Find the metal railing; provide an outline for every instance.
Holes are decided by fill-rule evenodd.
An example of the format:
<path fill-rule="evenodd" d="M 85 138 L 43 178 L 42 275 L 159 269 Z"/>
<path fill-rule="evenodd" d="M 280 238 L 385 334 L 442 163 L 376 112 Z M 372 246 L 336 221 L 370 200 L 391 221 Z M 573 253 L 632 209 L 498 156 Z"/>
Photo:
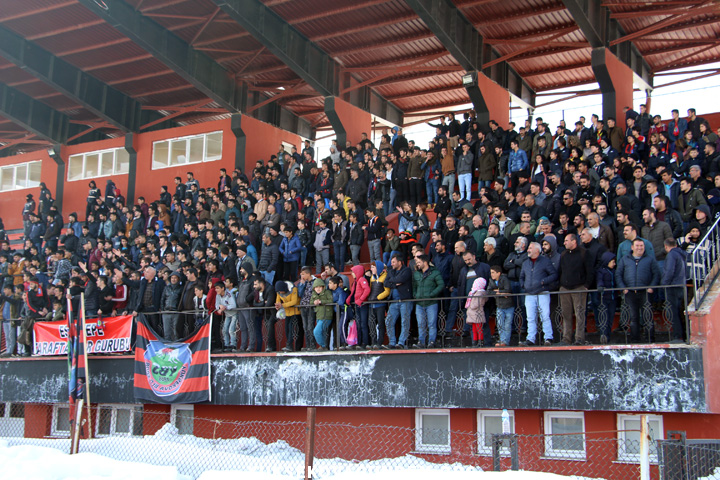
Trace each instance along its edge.
<path fill-rule="evenodd" d="M 716 265 L 719 258 L 720 260 L 720 218 L 719 216 L 705 235 L 697 244 L 691 254 L 691 261 L 689 267 L 691 269 L 690 276 L 694 291 L 694 306 L 696 311 L 700 306 L 709 292 L 717 277 L 720 269 Z"/>
<path fill-rule="evenodd" d="M 553 336 L 543 331 L 541 317 L 542 311 L 538 311 L 538 335 L 536 345 L 543 345 L 545 339 L 553 339 L 552 346 L 561 340 L 565 322 L 561 296 L 581 294 L 586 295 L 585 314 L 585 344 L 658 343 L 683 343 L 689 336 L 689 317 L 682 318 L 687 302 L 687 289 L 685 285 L 644 287 L 625 294 L 621 288 L 560 291 L 549 292 L 549 312 Z M 483 326 L 484 338 L 481 345 L 472 340 L 472 328 L 465 306 L 468 296 L 444 296 L 432 299 L 420 299 L 368 301 L 366 342 L 359 336 L 357 342 L 348 341 L 351 323 L 355 321 L 358 333 L 365 327 L 359 307 L 348 306 L 338 309 L 336 304 L 327 305 L 334 309 L 332 322 L 325 332 L 326 348 L 333 350 L 377 349 L 386 348 L 390 342 L 389 331 L 394 330 L 398 339 L 403 327 L 402 312 L 392 320 L 388 314 L 389 306 L 407 305 L 410 312 L 404 347 L 409 348 L 420 343 L 420 329 L 415 304 L 431 300 L 437 304 L 437 316 L 430 320 L 437 334 L 431 339 L 430 328 L 423 329 L 424 346 L 433 341 L 431 348 L 459 348 L 495 346 L 500 336 L 500 326 L 492 300 L 497 296 L 488 292 L 484 310 L 485 322 Z M 239 317 L 244 313 L 247 327 L 243 332 L 239 326 L 230 332 L 244 352 L 317 350 L 317 344 L 312 331 L 316 326 L 315 318 L 303 319 L 301 314 L 278 318 L 276 307 L 245 307 L 226 311 Z M 211 313 L 205 311 L 143 312 L 152 327 L 160 336 L 164 336 L 162 317 L 164 313 L 179 315 L 178 338 L 185 338 L 193 334 L 198 318 Z M 526 337 L 528 326 L 525 293 L 500 294 L 513 300 L 511 325 L 504 327 L 509 328 L 513 346 Z M 215 314 L 213 318 L 213 339 L 220 339 L 228 317 Z M 221 353 L 226 346 L 213 341 L 212 353 Z M 314 313 L 314 306 L 298 306 L 297 310 Z M 674 304 L 668 294 L 674 290 Z M 569 323 L 574 327 L 576 323 L 572 318 Z"/>

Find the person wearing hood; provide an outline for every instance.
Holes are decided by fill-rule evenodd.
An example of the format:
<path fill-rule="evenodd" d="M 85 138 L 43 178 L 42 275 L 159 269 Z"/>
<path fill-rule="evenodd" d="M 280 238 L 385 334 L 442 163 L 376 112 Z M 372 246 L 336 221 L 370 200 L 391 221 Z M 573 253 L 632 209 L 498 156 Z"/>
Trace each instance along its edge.
<path fill-rule="evenodd" d="M 370 265 L 370 294 L 367 301 L 382 301 L 388 298 L 390 294 L 390 290 L 384 283 L 387 275 L 384 262 L 377 260 Z M 386 303 L 371 303 L 372 313 L 372 318 L 374 321 L 372 331 L 375 335 L 372 340 L 374 340 L 372 349 L 378 349 L 384 342 L 385 334 L 386 330 L 385 325 L 385 319 Z"/>
<path fill-rule="evenodd" d="M 24 237 L 29 238 L 31 227 L 32 221 L 30 215 L 34 213 L 36 205 L 32 194 L 26 194 L 26 200 L 22 212 L 22 216 L 24 231 Z"/>
<path fill-rule="evenodd" d="M 702 238 L 707 233 L 712 226 L 713 222 L 711 215 L 710 207 L 707 205 L 700 205 L 695 209 L 694 214 L 694 223 L 697 223 L 700 228 Z"/>
<path fill-rule="evenodd" d="M 317 323 L 313 331 L 316 342 L 319 346 L 318 350 L 328 350 L 328 332 L 333 319 L 333 306 L 332 308 L 333 298 L 332 293 L 327 289 L 323 280 L 319 279 L 315 279 L 312 284 L 313 290 L 311 297 L 311 301 L 315 308 L 315 315 L 317 319 Z"/>
<path fill-rule="evenodd" d="M 261 274 L 257 273 L 253 275 L 253 290 L 247 298 L 249 304 L 253 307 L 258 307 L 255 325 L 255 330 L 257 337 L 257 343 L 261 343 L 262 327 L 264 323 L 268 336 L 266 343 L 265 353 L 275 351 L 276 347 L 275 334 L 275 323 L 276 319 L 275 312 L 268 307 L 274 307 L 276 296 L 273 286 L 266 281 Z"/>
<path fill-rule="evenodd" d="M 613 252 L 606 251 L 601 256 L 599 266 L 595 274 L 600 304 L 595 313 L 596 328 L 601 333 L 600 340 L 601 344 L 608 344 L 610 340 L 616 308 L 616 302 L 615 298 L 616 292 L 612 291 L 605 291 L 605 289 L 611 289 L 615 287 L 615 269 L 617 265 L 617 261 Z"/>
<path fill-rule="evenodd" d="M 291 283 L 287 281 L 278 281 L 275 285 L 276 298 L 275 303 L 275 307 L 278 312 L 277 317 L 282 320 L 282 315 L 281 311 L 284 312 L 286 345 L 281 350 L 284 352 L 299 351 L 302 347 L 303 338 L 302 331 L 298 333 L 297 337 L 294 337 L 294 324 L 301 328 L 300 321 L 300 313 L 298 308 L 299 300 L 297 288 Z"/>
<path fill-rule="evenodd" d="M 431 265 L 430 257 L 424 253 L 416 256 L 416 268 L 413 274 L 413 298 L 418 300 L 415 305 L 415 309 L 418 326 L 418 343 L 412 347 L 416 348 L 435 348 L 437 335 L 437 323 L 439 304 L 436 298 L 440 296 L 445 287 L 445 283 L 439 270 Z"/>
<path fill-rule="evenodd" d="M 251 261 L 246 261 L 241 263 L 238 272 L 237 306 L 239 307 L 238 314 L 238 328 L 241 333 L 241 343 L 239 351 L 252 352 L 256 350 L 256 342 L 255 327 L 253 319 L 253 313 L 248 302 L 248 297 L 253 293 L 253 276 L 255 269 Z"/>
<path fill-rule="evenodd" d="M 665 297 L 670 305 L 668 312 L 668 320 L 672 327 L 672 333 L 673 339 L 670 343 L 680 343 L 684 342 L 684 338 L 682 320 L 682 306 L 684 290 L 684 286 L 687 282 L 686 274 L 687 260 L 687 255 L 682 249 L 678 247 L 677 242 L 673 238 L 664 240 L 664 250 L 666 254 L 661 280 L 661 285 L 667 285 L 668 287 L 664 289 Z"/>
<path fill-rule="evenodd" d="M 643 239 L 635 238 L 632 242 L 632 252 L 619 259 L 617 269 L 615 273 L 615 280 L 618 288 L 622 288 L 624 293 L 630 321 L 631 341 L 635 343 L 640 341 L 640 321 L 644 320 L 641 312 L 648 300 L 648 295 L 653 293 L 653 289 L 646 287 L 658 285 L 661 277 L 660 269 L 653 253 L 646 252 L 646 245 Z M 650 343 L 654 343 L 654 321 L 644 322 L 642 326 L 647 330 L 647 338 Z"/>
<path fill-rule="evenodd" d="M 106 180 L 105 197 L 105 203 L 108 208 L 114 205 L 116 196 L 116 187 L 114 183 L 111 179 Z"/>
<path fill-rule="evenodd" d="M 170 276 L 169 282 L 163 290 L 161 298 L 161 303 L 160 307 L 163 312 L 162 315 L 163 333 L 165 340 L 174 341 L 178 340 L 178 326 L 180 316 L 178 312 L 183 291 L 181 275 L 177 272 L 173 272 Z"/>
<path fill-rule="evenodd" d="M 370 305 L 366 303 L 371 293 L 370 285 L 365 275 L 365 268 L 361 265 L 356 265 L 351 268 L 351 274 L 353 278 L 353 282 L 349 295 L 346 300 L 346 304 L 352 308 L 354 305 L 356 314 L 355 317 L 358 321 L 358 341 L 356 346 L 361 349 L 365 349 L 370 345 L 369 330 L 368 322 Z"/>
<path fill-rule="evenodd" d="M 472 347 L 479 348 L 483 346 L 483 326 L 486 322 L 484 310 L 484 306 L 487 300 L 486 292 L 487 280 L 482 277 L 478 277 L 474 281 L 465 304 L 466 312 L 466 322 L 472 326 Z"/>

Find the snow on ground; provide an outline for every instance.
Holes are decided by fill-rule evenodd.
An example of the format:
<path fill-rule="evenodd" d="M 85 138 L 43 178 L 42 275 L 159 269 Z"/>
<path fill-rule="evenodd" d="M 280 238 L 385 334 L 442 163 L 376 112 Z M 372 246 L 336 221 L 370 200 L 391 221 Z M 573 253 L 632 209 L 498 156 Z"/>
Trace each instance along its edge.
<path fill-rule="evenodd" d="M 30 480 L 198 480 L 234 480 L 238 478 L 257 480 L 303 480 L 304 453 L 281 440 L 266 445 L 256 438 L 220 439 L 207 439 L 186 435 L 180 435 L 173 425 L 167 424 L 154 435 L 142 437 L 132 436 L 117 436 L 80 441 L 80 455 L 68 456 L 69 439 L 34 439 L 14 438 L 0 439 L 0 463 L 3 467 L 0 478 L 26 478 Z M 482 472 L 481 468 L 459 464 L 435 464 L 411 455 L 378 460 L 354 461 L 339 459 L 315 459 L 312 474 L 317 480 L 364 480 L 369 477 L 379 480 L 397 480 L 398 474 L 418 480 L 436 480 L 440 471 L 444 480 L 549 480 L 575 478 L 535 472 Z"/>

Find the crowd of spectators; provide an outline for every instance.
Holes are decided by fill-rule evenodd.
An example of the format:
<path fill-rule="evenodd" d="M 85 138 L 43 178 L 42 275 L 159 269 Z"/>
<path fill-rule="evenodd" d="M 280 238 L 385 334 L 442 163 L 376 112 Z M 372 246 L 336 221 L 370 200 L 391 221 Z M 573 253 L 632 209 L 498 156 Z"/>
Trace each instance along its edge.
<path fill-rule="evenodd" d="M 624 119 L 579 118 L 571 130 L 563 121 L 552 131 L 542 118 L 503 128 L 495 121 L 480 125 L 470 111 L 461 123 L 452 113 L 438 119 L 435 138 L 424 148 L 406 139 L 400 127 L 384 133 L 376 146 L 364 133 L 357 145 L 332 146 L 330 156 L 319 161 L 309 141 L 300 149 L 280 150 L 248 172 L 221 169 L 217 185 L 201 185 L 191 172 L 158 190 L 158 197 L 128 205 L 111 178 L 102 191 L 93 180 L 89 185 L 86 212 L 63 215 L 55 208 L 51 193 L 43 184 L 37 204 L 30 194 L 23 209 L 24 245 L 12 251 L 6 237 L 0 247 L 0 272 L 3 289 L 0 301 L 7 355 L 29 355 L 34 320 L 62 320 L 68 298 L 76 305 L 82 292 L 88 317 L 145 314 L 153 327 L 169 341 L 184 337 L 212 312 L 217 332 L 215 351 L 275 351 L 275 323 L 285 319 L 286 351 L 328 349 L 332 331 L 344 348 L 434 348 L 442 337 L 471 336 L 473 346 L 509 346 L 514 327 L 521 345 L 586 344 L 586 314 L 592 312 L 601 343 L 611 342 L 614 315 L 623 301 L 628 310 L 627 334 L 632 342 L 654 341 L 653 322 L 643 321 L 646 306 L 665 302 L 673 340 L 684 342 L 683 303 L 687 256 L 712 225 L 720 207 L 720 162 L 718 136 L 691 108 L 683 119 L 675 109 L 667 124 L 640 105 L 640 113 L 626 107 Z M 551 309 L 563 312 L 559 339 L 552 334 Z M 388 217 L 397 211 L 399 227 L 390 229 Z M 494 317 L 495 337 L 489 325 Z"/>

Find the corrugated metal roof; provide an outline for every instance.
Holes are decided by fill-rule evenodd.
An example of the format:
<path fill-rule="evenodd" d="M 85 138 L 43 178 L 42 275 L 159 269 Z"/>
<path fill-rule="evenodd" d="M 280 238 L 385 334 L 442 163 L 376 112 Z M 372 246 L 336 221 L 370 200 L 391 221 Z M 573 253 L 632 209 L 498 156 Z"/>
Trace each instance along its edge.
<path fill-rule="evenodd" d="M 406 112 L 467 101 L 467 94 L 458 81 L 463 70 L 403 0 L 302 0 L 282 1 L 264 0 L 280 16 L 324 49 L 344 68 L 362 69 L 351 73 L 360 82 L 382 77 L 370 86 Z M 199 90 L 76 1 L 70 0 L 25 0 L 4 3 L 0 16 L 1 24 L 142 102 L 156 106 L 168 106 L 200 101 L 206 98 Z M 453 0 L 486 40 L 516 69 L 536 92 L 594 81 L 588 44 L 561 0 Z M 124 0 L 224 66 L 230 73 L 256 87 L 270 89 L 295 85 L 300 78 L 209 0 Z M 663 21 L 664 27 L 632 40 L 654 70 L 717 61 L 720 57 L 720 6 L 714 10 L 706 4 L 698 14 L 688 14 L 673 22 L 671 15 L 700 4 L 702 0 L 648 2 L 644 1 L 613 2 L 608 6 L 626 33 L 638 32 Z M 0 59 L 0 82 L 11 85 L 82 121 L 95 118 L 76 103 L 18 68 Z M 317 125 L 325 125 L 322 97 L 293 94 L 277 101 Z M 178 117 L 180 123 L 194 123 L 226 116 L 197 112 Z M 656 12 L 670 8 L 673 13 Z M 308 86 L 301 92 L 312 93 Z"/>

